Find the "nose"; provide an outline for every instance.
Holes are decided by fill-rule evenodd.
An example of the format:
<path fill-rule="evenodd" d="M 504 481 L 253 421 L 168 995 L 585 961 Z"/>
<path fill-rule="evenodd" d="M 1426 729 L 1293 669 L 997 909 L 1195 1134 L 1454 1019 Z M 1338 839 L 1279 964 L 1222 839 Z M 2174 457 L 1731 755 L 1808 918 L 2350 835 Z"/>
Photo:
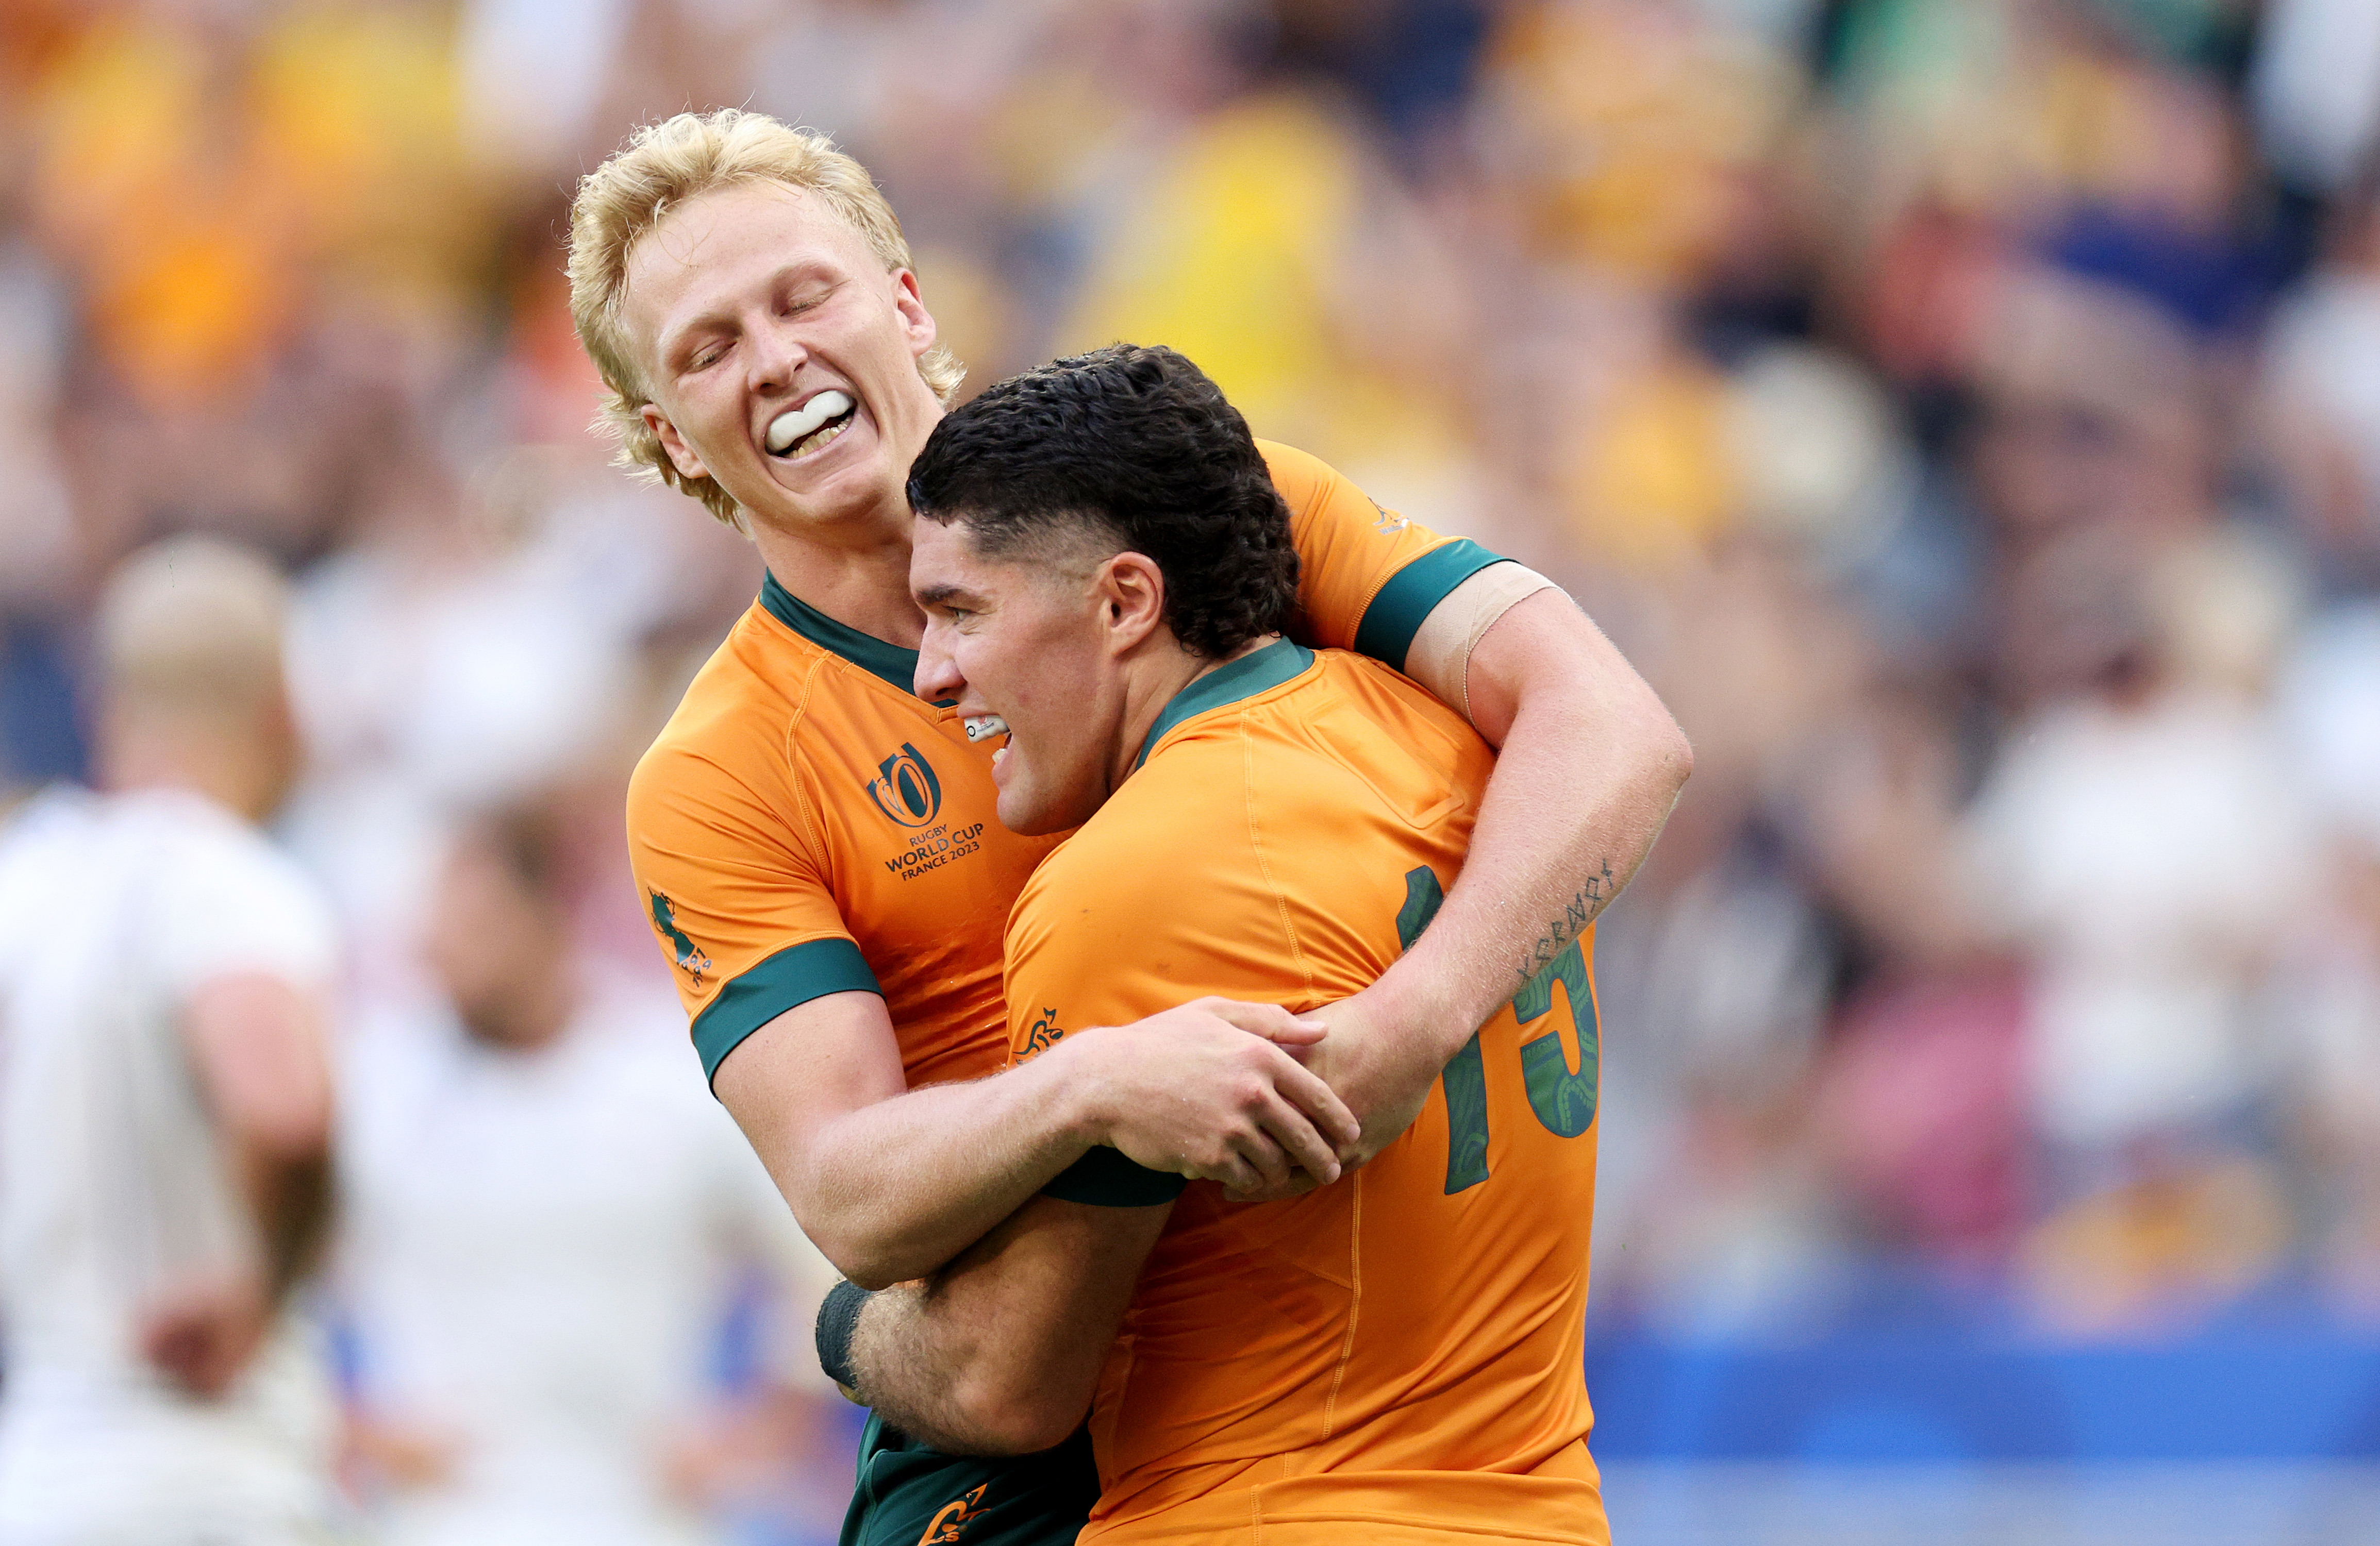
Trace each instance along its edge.
<path fill-rule="evenodd" d="M 964 695 L 967 681 L 958 667 L 950 646 L 950 625 L 946 621 L 929 616 L 921 642 L 913 689 L 917 696 L 931 703 L 953 701 Z"/>
<path fill-rule="evenodd" d="M 787 388 L 800 367 L 807 361 L 808 350 L 785 319 L 773 317 L 755 320 L 748 330 L 746 356 L 750 373 L 750 383 L 756 390 L 768 391 Z"/>

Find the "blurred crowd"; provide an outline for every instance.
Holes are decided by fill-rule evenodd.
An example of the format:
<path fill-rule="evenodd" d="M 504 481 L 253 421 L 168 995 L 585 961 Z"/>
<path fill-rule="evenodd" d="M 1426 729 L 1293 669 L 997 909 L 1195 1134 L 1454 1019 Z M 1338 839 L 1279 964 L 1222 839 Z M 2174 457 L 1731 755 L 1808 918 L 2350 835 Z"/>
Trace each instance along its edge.
<path fill-rule="evenodd" d="M 481 1052 L 586 1018 L 698 1073 L 625 869 L 625 774 L 759 578 L 749 545 L 687 500 L 628 481 L 588 429 L 597 383 L 571 334 L 559 248 L 571 187 L 639 122 L 692 105 L 743 104 L 829 131 L 872 169 L 906 223 L 929 305 L 975 383 L 1112 338 L 1176 345 L 1220 380 L 1257 429 L 1329 459 L 1380 501 L 1560 579 L 1664 694 L 1695 744 L 1697 773 L 1653 859 L 1600 930 L 1605 1116 L 1595 1313 L 1605 1325 L 1735 1337 L 1820 1325 L 1894 1292 L 1990 1306 L 2050 1336 L 2161 1335 L 2285 1301 L 2380 1324 L 2380 8 L 2364 0 L 10 0 L 0 18 L 0 790 L 87 772 L 91 598 L 122 555 L 165 534 L 208 532 L 268 553 L 296 586 L 289 666 L 306 770 L 275 830 L 332 895 L 344 940 L 340 1042 L 359 1198 L 331 1282 L 358 1489 L 385 1499 L 459 1464 L 461 1439 L 405 1406 L 457 1372 L 448 1334 L 567 1340 L 527 1288 L 595 1219 L 516 1235 L 496 1202 L 551 1216 L 511 1103 L 545 1099 L 554 1143 L 612 1076 L 491 1071 Z M 825 1420 L 765 1331 L 815 1273 L 765 1244 L 716 1269 L 689 1238 L 681 1263 L 625 1262 L 592 1316 L 650 1335 L 606 1372 L 687 1422 L 737 1422 L 755 1470 Z M 644 1300 L 629 1269 L 707 1287 L 704 1335 Z M 722 1507 L 801 1512 L 684 1460 L 672 1484 Z M 523 958 L 553 961 L 570 1014 L 492 986 Z M 498 1237 L 521 1275 L 452 1307 Z"/>

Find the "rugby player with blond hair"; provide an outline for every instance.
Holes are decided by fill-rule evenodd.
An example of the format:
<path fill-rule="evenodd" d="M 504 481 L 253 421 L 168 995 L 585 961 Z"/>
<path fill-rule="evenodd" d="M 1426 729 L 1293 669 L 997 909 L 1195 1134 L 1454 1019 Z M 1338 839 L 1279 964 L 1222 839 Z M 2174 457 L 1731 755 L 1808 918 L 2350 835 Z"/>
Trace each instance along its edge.
<path fill-rule="evenodd" d="M 1261 450 L 1290 512 L 1299 575 L 1294 637 L 1369 655 L 1411 675 L 1500 747 L 1464 866 L 1430 930 L 1369 988 L 1329 1010 L 1330 1086 L 1285 1052 L 1323 1033 L 1276 1006 L 1205 999 L 1091 1036 L 1069 1035 L 995 1079 L 1009 1056 L 1002 930 L 1026 877 L 1063 835 L 1013 835 L 997 821 L 992 724 L 914 694 L 924 618 L 909 597 L 908 469 L 958 387 L 893 213 L 862 167 L 821 136 L 730 109 L 652 124 L 580 183 L 570 223 L 572 305 L 629 465 L 692 495 L 750 535 L 769 569 L 762 593 L 695 681 L 632 780 L 627 818 L 638 883 L 688 1009 L 704 1068 L 815 1242 L 858 1285 L 877 1287 L 938 1269 L 1096 1149 L 1268 1198 L 1330 1180 L 1400 1135 L 1476 1029 L 1577 936 L 1643 859 L 1689 770 L 1690 752 L 1659 700 L 1565 596 L 1524 568 L 1386 513 L 1314 457 L 1271 443 Z M 921 1519 L 966 1542 L 1070 1539 L 1098 1491 L 1080 1436 L 1038 1457 L 992 1462 L 941 1455 L 872 1424 L 851 1538 L 891 1540 Z"/>

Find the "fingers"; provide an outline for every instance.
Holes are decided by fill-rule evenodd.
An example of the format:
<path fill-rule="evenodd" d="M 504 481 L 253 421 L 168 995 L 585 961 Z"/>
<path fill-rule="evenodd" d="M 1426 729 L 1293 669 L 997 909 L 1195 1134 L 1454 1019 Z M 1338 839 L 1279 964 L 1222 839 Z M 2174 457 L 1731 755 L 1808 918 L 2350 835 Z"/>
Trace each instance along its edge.
<path fill-rule="evenodd" d="M 1305 1116 L 1336 1153 L 1343 1153 L 1356 1143 L 1362 1135 L 1362 1123 L 1326 1081 L 1301 1064 L 1283 1054 L 1272 1075 L 1276 1091 Z"/>
<path fill-rule="evenodd" d="M 1234 1141 L 1233 1148 L 1253 1173 L 1253 1184 L 1261 1190 L 1286 1186 L 1289 1182 L 1293 1164 L 1293 1153 L 1275 1139 L 1266 1125 Z M 1246 1181 L 1227 1181 L 1226 1185 L 1248 1185 Z"/>
<path fill-rule="evenodd" d="M 1203 1161 L 1185 1154 L 1172 1167 L 1189 1179 L 1216 1181 L 1228 1191 L 1268 1193 L 1290 1186 L 1295 1175 L 1291 1158 L 1259 1128 L 1254 1127 L 1225 1136 Z"/>
<path fill-rule="evenodd" d="M 1205 1168 L 1204 1172 L 1192 1178 L 1214 1180 L 1222 1186 L 1227 1195 L 1238 1191 L 1262 1192 L 1269 1190 L 1269 1184 L 1263 1174 L 1236 1152 L 1225 1153 L 1217 1165 Z M 1280 1172 L 1285 1177 L 1289 1174 L 1284 1164 Z"/>
<path fill-rule="evenodd" d="M 1341 1170 L 1336 1144 L 1327 1139 L 1305 1114 L 1278 1093 L 1269 1093 L 1264 1109 L 1256 1118 L 1263 1133 L 1293 1162 L 1326 1184 L 1336 1179 Z M 1286 1173 L 1267 1178 L 1276 1184 L 1286 1184 Z"/>
<path fill-rule="evenodd" d="M 1293 1015 L 1280 1006 L 1209 996 L 1184 1007 L 1205 1011 L 1242 1031 L 1286 1045 L 1305 1045 L 1322 1041 L 1327 1033 L 1327 1025 L 1319 1020 Z"/>

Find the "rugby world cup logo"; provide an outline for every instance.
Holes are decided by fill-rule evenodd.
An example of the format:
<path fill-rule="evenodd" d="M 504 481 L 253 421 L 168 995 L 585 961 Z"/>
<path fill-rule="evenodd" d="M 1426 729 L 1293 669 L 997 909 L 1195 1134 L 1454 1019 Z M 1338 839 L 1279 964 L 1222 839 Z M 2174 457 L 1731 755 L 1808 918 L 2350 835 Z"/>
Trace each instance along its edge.
<path fill-rule="evenodd" d="M 940 781 L 930 765 L 913 744 L 904 743 L 899 753 L 881 761 L 877 777 L 864 785 L 873 803 L 888 819 L 904 827 L 923 827 L 934 821 L 939 813 L 941 798 Z"/>

